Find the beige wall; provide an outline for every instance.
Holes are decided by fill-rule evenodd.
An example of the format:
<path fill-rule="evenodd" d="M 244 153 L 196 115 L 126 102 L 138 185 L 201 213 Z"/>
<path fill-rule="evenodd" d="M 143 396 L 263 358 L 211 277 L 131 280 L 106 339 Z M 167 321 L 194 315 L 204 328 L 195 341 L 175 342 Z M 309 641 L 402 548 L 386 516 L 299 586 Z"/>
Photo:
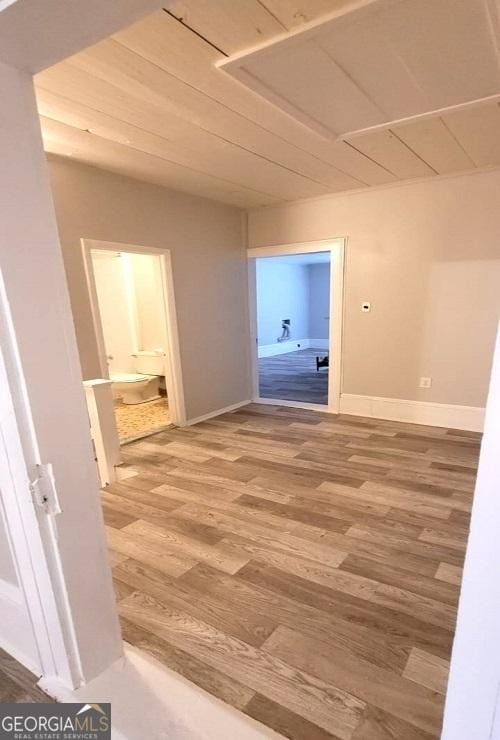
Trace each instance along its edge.
<path fill-rule="evenodd" d="M 165 248 L 172 250 L 174 285 L 177 308 L 184 387 L 188 419 L 249 399 L 248 335 L 246 268 L 243 249 L 241 212 L 235 208 L 117 175 L 60 158 L 50 157 L 49 161 L 55 205 L 84 377 L 88 379 L 99 375 L 97 353 L 80 247 L 80 238 L 85 238 Z"/>
<path fill-rule="evenodd" d="M 341 196 L 336 196 L 253 210 L 249 215 L 249 246 L 253 247 L 347 236 L 344 375 L 342 389 L 344 393 L 484 407 L 500 303 L 500 171 L 443 179 Z M 433 377 L 433 384 L 430 390 L 420 390 L 417 385 L 421 376 Z M 372 313 L 362 313 L 360 307 L 363 300 L 372 302 Z"/>

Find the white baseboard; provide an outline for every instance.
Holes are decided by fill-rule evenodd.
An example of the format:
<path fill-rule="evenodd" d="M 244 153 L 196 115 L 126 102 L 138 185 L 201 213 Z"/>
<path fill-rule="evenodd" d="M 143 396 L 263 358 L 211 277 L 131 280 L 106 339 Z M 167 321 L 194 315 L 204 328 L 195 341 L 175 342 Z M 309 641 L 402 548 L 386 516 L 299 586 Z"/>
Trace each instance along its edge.
<path fill-rule="evenodd" d="M 409 400 L 366 396 L 351 394 L 342 394 L 340 401 L 340 412 L 347 414 L 434 426 L 481 432 L 483 427 L 485 408 Z"/>
<path fill-rule="evenodd" d="M 186 426 L 188 426 L 202 422 L 223 414 L 236 410 L 251 403 L 251 400 L 244 400 L 246 401 L 239 402 L 223 408 L 218 409 L 201 416 L 186 420 Z"/>
<path fill-rule="evenodd" d="M 280 740 L 281 736 L 200 688 L 144 652 L 125 643 L 123 656 L 94 679 L 75 689 L 68 688 L 55 676 L 42 677 L 37 685 L 46 693 L 60 703 L 85 703 L 108 702 L 112 704 L 112 722 L 111 735 L 114 740 L 136 740 L 140 738 L 181 738 L 185 740 L 195 740 L 202 737 L 225 738 L 237 738 L 243 740 Z"/>
<path fill-rule="evenodd" d="M 278 342 L 266 345 L 260 345 L 258 348 L 258 358 L 263 358 L 311 348 L 328 350 L 329 344 L 329 339 L 316 339 L 306 338 L 304 339 L 294 339 L 284 342 Z"/>
<path fill-rule="evenodd" d="M 261 358 L 278 355 L 309 348 L 308 339 L 295 339 L 284 342 L 278 342 L 266 345 L 260 345 L 258 348 L 258 357 Z"/>
<path fill-rule="evenodd" d="M 310 349 L 317 349 L 328 350 L 329 348 L 329 340 L 327 339 L 316 339 L 312 338 L 308 340 Z"/>
<path fill-rule="evenodd" d="M 304 402 L 292 400 L 270 399 L 271 398 L 256 397 L 253 401 L 253 403 L 264 405 L 269 405 L 283 407 L 287 407 L 303 409 L 335 414 L 337 412 L 331 409 L 328 405 Z"/>

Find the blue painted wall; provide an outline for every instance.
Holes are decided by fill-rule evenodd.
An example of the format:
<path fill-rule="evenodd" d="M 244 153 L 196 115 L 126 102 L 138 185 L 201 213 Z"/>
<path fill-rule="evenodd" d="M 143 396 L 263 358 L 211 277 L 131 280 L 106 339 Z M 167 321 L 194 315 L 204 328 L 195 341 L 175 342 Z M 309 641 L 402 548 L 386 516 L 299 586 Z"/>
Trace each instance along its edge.
<path fill-rule="evenodd" d="M 281 335 L 281 320 L 287 318 L 291 319 L 291 340 L 320 339 L 328 339 L 328 320 L 324 318 L 329 315 L 329 275 L 330 267 L 328 263 L 312 264 L 291 264 L 279 258 L 261 258 L 256 260 L 257 296 L 257 330 L 259 346 L 277 343 L 277 337 Z"/>
<path fill-rule="evenodd" d="M 309 318 L 308 300 L 309 296 L 307 267 L 303 265 L 294 265 L 274 259 L 257 259 L 257 317 L 258 345 L 274 344 L 281 333 L 281 320 L 287 318 L 291 319 L 291 338 L 299 340 L 308 338 Z"/>

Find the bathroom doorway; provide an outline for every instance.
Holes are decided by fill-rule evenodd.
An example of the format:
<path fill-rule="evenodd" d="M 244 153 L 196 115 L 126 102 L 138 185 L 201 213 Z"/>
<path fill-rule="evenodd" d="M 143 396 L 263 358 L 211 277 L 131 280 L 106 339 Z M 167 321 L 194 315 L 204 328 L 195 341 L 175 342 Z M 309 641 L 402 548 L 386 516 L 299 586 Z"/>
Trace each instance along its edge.
<path fill-rule="evenodd" d="M 174 423 L 182 423 L 182 404 L 178 390 L 180 371 L 171 270 L 168 252 L 126 245 L 82 240 L 96 335 L 98 344 L 102 377 L 111 381 L 115 420 L 120 445 L 161 431 Z"/>

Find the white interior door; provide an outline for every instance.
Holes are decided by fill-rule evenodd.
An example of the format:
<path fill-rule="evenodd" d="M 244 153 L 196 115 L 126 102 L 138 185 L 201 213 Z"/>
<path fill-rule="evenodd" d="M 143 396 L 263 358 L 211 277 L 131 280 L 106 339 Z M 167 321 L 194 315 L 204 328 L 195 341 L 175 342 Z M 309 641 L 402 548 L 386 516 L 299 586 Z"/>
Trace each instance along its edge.
<path fill-rule="evenodd" d="M 19 572 L 7 522 L 5 508 L 5 494 L 7 487 L 14 488 L 7 462 L 3 438 L 0 443 L 0 622 L 2 626 L 1 635 L 1 647 L 11 654 L 34 672 L 41 675 L 41 662 L 27 606 L 25 595 L 20 581 Z"/>
<path fill-rule="evenodd" d="M 129 303 L 124 276 L 123 259 L 119 252 L 96 250 L 92 254 L 92 261 L 99 311 L 107 362 L 110 373 L 131 373 L 135 372 L 134 359 L 134 353 L 138 350 L 133 333 Z"/>
<path fill-rule="evenodd" d="M 0 408 L 2 412 L 0 420 L 0 622 L 1 626 L 0 637 L 2 648 L 38 675 L 46 672 L 55 673 L 49 641 L 42 638 L 39 645 L 40 635 L 46 635 L 46 623 L 33 569 L 32 557 L 37 551 L 38 530 L 27 471 L 17 424 L 3 355 L 0 350 Z M 34 525 L 28 542 L 26 527 L 28 520 Z M 38 559 L 37 566 L 42 566 L 42 561 Z"/>
<path fill-rule="evenodd" d="M 76 686 L 80 680 L 80 668 L 71 633 L 71 617 L 67 609 L 66 595 L 55 575 L 60 569 L 55 523 L 54 519 L 58 512 L 58 502 L 50 465 L 28 464 L 25 450 L 36 451 L 30 410 L 27 401 L 26 388 L 19 365 L 18 351 L 3 283 L 0 275 L 0 627 L 0 645 L 24 665 L 40 676 L 56 677 L 68 686 Z"/>

